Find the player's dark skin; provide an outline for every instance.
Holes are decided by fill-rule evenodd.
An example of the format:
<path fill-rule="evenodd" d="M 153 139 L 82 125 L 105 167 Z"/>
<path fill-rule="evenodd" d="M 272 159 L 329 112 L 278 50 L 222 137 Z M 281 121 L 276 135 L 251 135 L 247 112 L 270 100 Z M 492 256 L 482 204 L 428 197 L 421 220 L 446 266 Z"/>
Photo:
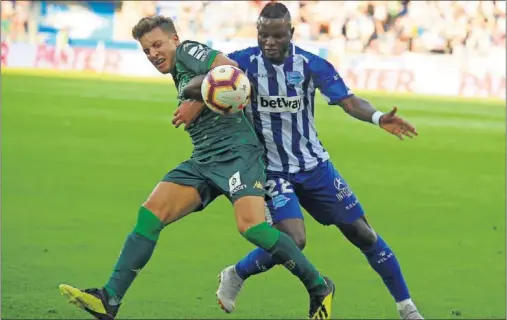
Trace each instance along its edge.
<path fill-rule="evenodd" d="M 264 56 L 273 64 L 282 64 L 288 55 L 291 42 L 295 29 L 291 25 L 290 17 L 273 19 L 260 17 L 257 24 L 258 36 L 258 44 L 261 49 Z M 336 225 L 345 237 L 358 248 L 364 251 L 370 248 L 376 243 L 377 237 L 376 233 L 367 221 L 365 217 L 363 217 L 349 224 L 338 223 Z M 337 102 L 345 112 L 357 119 L 371 123 L 372 115 L 376 111 L 369 102 L 354 95 Z M 401 139 L 405 136 L 412 138 L 413 135 L 417 135 L 416 131 L 412 126 L 396 115 L 397 108 L 395 106 L 391 111 L 380 118 L 380 126 L 385 130 Z M 293 239 L 301 250 L 306 246 L 306 231 L 303 219 L 294 218 L 284 220 L 279 222 L 274 225 L 277 229 L 287 234 Z M 200 89 L 204 76 L 198 76 L 191 80 L 183 91 L 185 96 L 191 99 L 202 100 Z"/>

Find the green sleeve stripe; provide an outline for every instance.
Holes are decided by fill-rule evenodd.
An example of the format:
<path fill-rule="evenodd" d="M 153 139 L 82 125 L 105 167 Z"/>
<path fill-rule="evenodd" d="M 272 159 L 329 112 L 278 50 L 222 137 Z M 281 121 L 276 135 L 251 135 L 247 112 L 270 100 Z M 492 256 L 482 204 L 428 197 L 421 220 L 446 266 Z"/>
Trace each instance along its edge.
<path fill-rule="evenodd" d="M 219 52 L 220 51 L 212 50 L 209 55 L 207 68 L 209 72 L 209 70 L 210 70 L 213 63 L 216 57 L 219 53 Z"/>

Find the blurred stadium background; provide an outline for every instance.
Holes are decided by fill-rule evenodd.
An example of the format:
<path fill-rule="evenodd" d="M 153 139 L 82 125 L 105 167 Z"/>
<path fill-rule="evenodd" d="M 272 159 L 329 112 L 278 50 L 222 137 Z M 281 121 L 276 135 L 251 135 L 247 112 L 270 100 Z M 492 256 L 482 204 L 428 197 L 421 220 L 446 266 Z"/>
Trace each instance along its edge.
<path fill-rule="evenodd" d="M 64 281 L 81 287 L 100 286 L 107 278 L 126 235 L 132 227 L 138 207 L 165 172 L 190 156 L 191 148 L 186 132 L 172 128 L 170 122 L 176 101 L 170 77 L 159 75 L 130 36 L 131 28 L 142 16 L 161 14 L 174 18 L 181 38 L 199 40 L 227 53 L 256 43 L 255 20 L 266 1 L 1 1 L 2 133 L 2 318 L 77 319 L 84 316 L 60 299 L 56 286 Z M 419 129 L 420 137 L 402 143 L 365 124 L 350 119 L 342 111 L 327 107 L 319 96 L 316 120 L 321 140 L 367 210 L 370 221 L 391 244 L 400 259 L 415 299 L 427 319 L 482 318 L 505 319 L 505 189 L 506 1 L 287 1 L 296 28 L 295 43 L 333 62 L 351 88 L 384 111 L 394 105 Z M 230 205 L 222 198 L 204 211 L 165 230 L 153 259 L 134 285 L 120 313 L 120 318 L 223 318 L 215 303 L 216 273 L 241 257 L 251 248 L 236 232 Z M 307 255 L 339 284 L 334 314 L 339 318 L 396 318 L 396 311 L 385 289 L 360 254 L 332 228 L 322 228 L 309 218 Z M 306 313 L 306 293 L 281 267 L 251 280 L 239 299 L 238 311 L 229 318 L 299 318 Z"/>

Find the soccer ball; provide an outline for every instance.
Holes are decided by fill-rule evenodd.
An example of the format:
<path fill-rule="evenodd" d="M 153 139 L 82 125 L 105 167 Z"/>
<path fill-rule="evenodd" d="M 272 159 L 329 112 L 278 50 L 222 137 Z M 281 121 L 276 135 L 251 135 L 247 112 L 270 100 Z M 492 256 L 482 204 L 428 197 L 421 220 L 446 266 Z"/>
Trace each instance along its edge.
<path fill-rule="evenodd" d="M 239 112 L 245 108 L 249 102 L 250 98 L 251 87 L 248 77 L 239 69 L 230 65 L 223 65 L 214 68 L 208 72 L 201 86 L 201 93 L 204 101 L 208 108 L 217 113 L 223 115 L 233 114 Z"/>

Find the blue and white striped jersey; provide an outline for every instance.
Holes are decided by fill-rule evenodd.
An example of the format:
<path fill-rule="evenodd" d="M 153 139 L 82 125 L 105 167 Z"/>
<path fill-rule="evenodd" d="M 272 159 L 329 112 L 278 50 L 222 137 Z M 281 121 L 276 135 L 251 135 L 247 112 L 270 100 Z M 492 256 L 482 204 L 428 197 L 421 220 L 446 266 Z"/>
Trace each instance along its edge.
<path fill-rule="evenodd" d="M 245 111 L 252 122 L 259 138 L 266 149 L 267 171 L 294 173 L 309 170 L 315 167 L 320 163 L 329 159 L 329 155 L 318 138 L 314 120 L 315 110 L 315 91 L 317 87 L 330 105 L 353 95 L 333 66 L 324 59 L 291 44 L 290 53 L 281 66 L 273 64 L 263 57 L 259 47 L 251 47 L 230 53 L 228 57 L 237 62 L 239 66 L 248 76 L 252 84 L 252 103 Z"/>

